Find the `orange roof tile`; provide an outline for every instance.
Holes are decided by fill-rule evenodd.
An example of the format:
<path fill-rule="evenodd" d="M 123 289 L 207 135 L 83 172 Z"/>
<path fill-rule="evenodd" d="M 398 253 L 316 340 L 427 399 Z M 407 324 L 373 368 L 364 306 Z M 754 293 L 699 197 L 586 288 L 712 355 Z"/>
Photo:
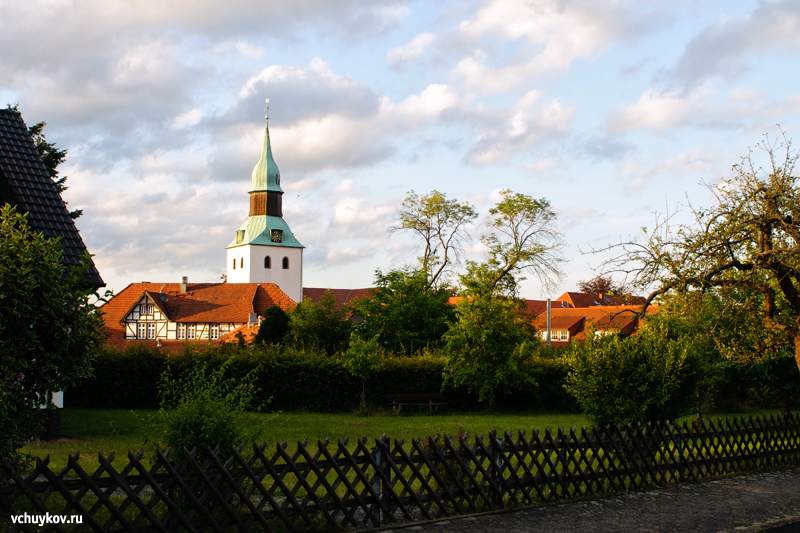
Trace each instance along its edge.
<path fill-rule="evenodd" d="M 574 292 L 566 292 L 555 300 L 560 301 L 568 302 L 572 307 L 581 308 L 600 306 L 642 305 L 645 301 L 644 297 L 629 295 L 598 294 Z"/>
<path fill-rule="evenodd" d="M 318 288 L 303 288 L 303 298 L 308 298 L 316 303 L 320 303 L 326 292 L 330 291 L 335 299 L 335 308 L 338 309 L 354 301 L 358 300 L 369 299 L 373 294 L 376 288 L 346 289 Z"/>
<path fill-rule="evenodd" d="M 143 282 L 130 284 L 101 308 L 105 315 L 106 331 L 109 337 L 106 343 L 122 349 L 126 344 L 122 323 L 133 307 L 145 293 L 159 303 L 171 321 L 194 323 L 244 323 L 248 321 L 250 313 L 257 313 L 260 317 L 269 306 L 278 305 L 288 311 L 296 304 L 274 284 L 240 283 L 210 283 L 188 284 L 186 293 L 180 292 L 180 283 L 161 283 Z M 162 341 L 166 343 L 184 341 Z M 157 341 L 136 341 L 154 343 Z"/>
<path fill-rule="evenodd" d="M 632 334 L 638 326 L 638 313 L 641 307 L 637 305 L 626 305 L 624 306 L 600 306 L 577 308 L 551 308 L 551 330 L 570 330 L 571 336 L 579 340 L 585 338 L 587 326 L 592 323 L 599 330 L 616 330 Z M 546 329 L 546 314 L 540 314 L 534 319 L 533 324 L 539 332 Z M 658 306 L 648 306 L 647 315 L 659 313 Z"/>

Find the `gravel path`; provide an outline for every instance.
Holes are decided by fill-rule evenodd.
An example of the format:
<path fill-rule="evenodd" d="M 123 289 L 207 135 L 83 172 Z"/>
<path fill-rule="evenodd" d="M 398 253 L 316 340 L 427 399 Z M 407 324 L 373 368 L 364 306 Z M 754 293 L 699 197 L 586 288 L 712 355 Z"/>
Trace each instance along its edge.
<path fill-rule="evenodd" d="M 749 475 L 734 476 L 716 480 L 672 486 L 662 489 L 633 493 L 594 500 L 584 500 L 530 507 L 512 511 L 487 513 L 460 518 L 453 518 L 373 530 L 397 533 L 427 532 L 431 533 L 494 532 L 512 533 L 533 532 L 574 533 L 583 532 L 741 532 L 770 531 L 776 533 L 800 532 L 800 468 Z"/>

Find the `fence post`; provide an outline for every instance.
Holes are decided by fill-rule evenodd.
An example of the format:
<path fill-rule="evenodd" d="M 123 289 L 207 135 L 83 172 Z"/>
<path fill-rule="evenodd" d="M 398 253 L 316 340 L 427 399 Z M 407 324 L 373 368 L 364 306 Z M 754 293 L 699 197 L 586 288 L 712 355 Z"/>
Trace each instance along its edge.
<path fill-rule="evenodd" d="M 382 471 L 383 466 L 382 449 L 379 439 L 376 439 L 376 443 L 374 459 L 377 466 L 374 475 L 372 483 L 372 489 L 377 495 L 378 501 L 382 498 L 381 483 L 381 478 L 378 473 L 378 471 Z M 377 514 L 379 525 L 385 518 L 381 510 L 379 503 L 377 502 L 373 506 L 374 510 Z"/>
<path fill-rule="evenodd" d="M 490 430 L 490 441 L 492 453 L 491 462 L 492 482 L 497 490 L 497 494 L 493 499 L 492 508 L 503 508 L 504 479 L 502 473 L 502 469 L 503 461 L 501 456 L 503 439 L 496 438 L 496 430 Z"/>
<path fill-rule="evenodd" d="M 382 484 L 381 497 L 390 514 L 383 517 L 385 524 L 393 521 L 392 491 L 391 480 L 391 473 L 387 457 L 390 452 L 390 439 L 384 434 L 381 438 L 381 442 L 383 445 L 383 453 L 379 455 L 378 462 L 383 473 L 386 479 Z"/>

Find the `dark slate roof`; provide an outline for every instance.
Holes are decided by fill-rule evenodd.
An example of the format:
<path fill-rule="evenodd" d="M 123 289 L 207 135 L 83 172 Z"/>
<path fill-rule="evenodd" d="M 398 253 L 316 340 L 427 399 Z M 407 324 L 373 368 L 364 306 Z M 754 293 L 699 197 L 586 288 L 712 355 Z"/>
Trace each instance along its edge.
<path fill-rule="evenodd" d="M 75 224 L 34 144 L 20 113 L 9 109 L 0 109 L 0 205 L 7 203 L 17 206 L 18 212 L 27 212 L 30 226 L 48 238 L 62 237 L 60 243 L 64 248 L 63 259 L 64 264 L 70 266 L 78 264 L 81 256 L 87 251 L 84 243 Z M 93 263 L 89 272 L 89 283 L 96 288 L 106 286 Z"/>

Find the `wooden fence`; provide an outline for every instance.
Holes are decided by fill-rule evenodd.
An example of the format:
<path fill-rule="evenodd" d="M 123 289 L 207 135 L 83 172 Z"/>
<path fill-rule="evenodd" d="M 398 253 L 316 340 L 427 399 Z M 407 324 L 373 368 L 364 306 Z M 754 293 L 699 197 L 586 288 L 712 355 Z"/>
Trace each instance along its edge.
<path fill-rule="evenodd" d="M 48 468 L 48 457 L 28 473 L 17 472 L 18 459 L 0 464 L 0 524 L 14 531 L 128 531 L 132 532 L 227 531 L 317 531 L 372 527 L 396 521 L 406 522 L 579 497 L 604 495 L 741 472 L 757 471 L 800 464 L 800 416 L 795 413 L 782 417 L 737 418 L 679 425 L 664 423 L 621 427 L 591 428 L 499 435 L 492 431 L 488 438 L 457 436 L 391 441 L 384 436 L 369 443 L 365 437 L 353 443 L 321 441 L 315 447 L 301 441 L 292 452 L 284 441 L 270 455 L 264 443 L 245 452 L 238 447 L 225 462 L 212 452 L 200 463 L 194 450 L 175 457 L 159 452 L 149 468 L 142 463 L 142 453 L 129 452 L 127 464 L 114 466 L 114 454 L 99 457 L 100 467 L 91 475 L 80 466 L 76 454 L 58 474 Z M 81 517 L 81 524 L 50 524 L 44 529 L 26 524 L 11 525 L 10 516 L 23 514 L 48 514 Z"/>

